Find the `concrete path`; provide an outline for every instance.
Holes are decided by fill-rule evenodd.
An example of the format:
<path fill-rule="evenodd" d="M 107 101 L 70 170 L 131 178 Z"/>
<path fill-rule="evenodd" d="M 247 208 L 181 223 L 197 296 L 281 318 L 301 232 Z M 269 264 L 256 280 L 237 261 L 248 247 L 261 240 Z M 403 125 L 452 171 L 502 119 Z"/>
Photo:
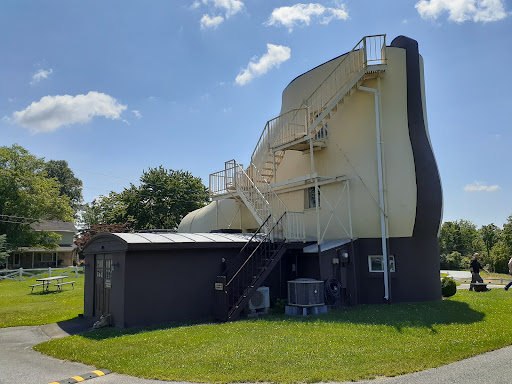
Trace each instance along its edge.
<path fill-rule="evenodd" d="M 0 384 L 46 384 L 57 381 L 62 381 L 71 377 L 87 373 L 102 367 L 96 367 L 55 359 L 34 351 L 32 346 L 55 337 L 64 337 L 65 332 L 57 330 L 55 325 L 38 327 L 20 327 L 0 329 Z M 359 384 L 373 384 L 377 381 L 392 384 L 406 384 L 410 383 L 419 384 L 507 384 L 512 381 L 512 346 L 437 368 L 394 378 L 382 378 L 372 381 L 364 381 Z M 166 381 L 149 380 L 114 373 L 86 381 L 91 384 L 170 384 Z"/>
<path fill-rule="evenodd" d="M 454 278 L 455 279 L 471 279 L 471 272 L 467 271 L 446 270 L 441 270 L 440 273 L 446 274 L 450 277 Z"/>

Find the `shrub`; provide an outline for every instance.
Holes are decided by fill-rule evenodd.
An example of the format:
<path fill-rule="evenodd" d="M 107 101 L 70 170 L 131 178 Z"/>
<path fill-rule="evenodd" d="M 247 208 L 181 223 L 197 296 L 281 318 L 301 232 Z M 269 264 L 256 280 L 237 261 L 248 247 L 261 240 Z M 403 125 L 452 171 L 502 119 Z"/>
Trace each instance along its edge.
<path fill-rule="evenodd" d="M 443 278 L 441 282 L 442 296 L 445 297 L 449 297 L 455 295 L 457 289 L 455 280 L 452 278 L 447 276 Z"/>

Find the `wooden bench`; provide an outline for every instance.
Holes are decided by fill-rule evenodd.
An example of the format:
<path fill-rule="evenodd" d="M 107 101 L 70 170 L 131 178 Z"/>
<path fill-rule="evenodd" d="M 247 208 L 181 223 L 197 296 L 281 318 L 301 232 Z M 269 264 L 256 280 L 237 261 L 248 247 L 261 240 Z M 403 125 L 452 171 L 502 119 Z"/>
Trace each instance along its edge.
<path fill-rule="evenodd" d="M 57 286 L 59 290 L 61 290 L 63 285 L 70 284 L 72 284 L 73 289 L 74 289 L 74 285 L 75 281 L 68 281 L 70 282 L 66 282 L 54 284 L 54 286 Z"/>
<path fill-rule="evenodd" d="M 33 288 L 32 289 L 31 293 L 33 293 L 34 286 L 35 287 L 40 286 L 44 286 L 44 283 L 37 283 L 39 284 L 30 285 L 29 287 Z"/>

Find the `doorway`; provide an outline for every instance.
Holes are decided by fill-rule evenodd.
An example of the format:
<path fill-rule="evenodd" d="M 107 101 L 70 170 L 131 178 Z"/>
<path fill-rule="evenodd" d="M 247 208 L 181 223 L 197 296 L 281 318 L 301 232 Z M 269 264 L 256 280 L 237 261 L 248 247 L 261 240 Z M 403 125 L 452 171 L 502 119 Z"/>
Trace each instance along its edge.
<path fill-rule="evenodd" d="M 99 317 L 102 315 L 110 314 L 110 304 L 112 281 L 112 254 L 97 254 L 95 257 L 95 273 L 94 316 Z"/>

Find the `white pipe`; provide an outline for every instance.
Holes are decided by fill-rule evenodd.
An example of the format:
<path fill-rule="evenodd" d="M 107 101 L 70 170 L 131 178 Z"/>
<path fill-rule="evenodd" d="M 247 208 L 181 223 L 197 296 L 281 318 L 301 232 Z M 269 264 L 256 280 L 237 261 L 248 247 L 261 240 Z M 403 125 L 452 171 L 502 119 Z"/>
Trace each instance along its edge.
<path fill-rule="evenodd" d="M 359 86 L 358 89 L 364 91 L 374 93 L 375 103 L 376 128 L 377 148 L 378 172 L 379 194 L 380 217 L 381 227 L 381 235 L 384 270 L 384 286 L 385 294 L 384 296 L 385 300 L 389 300 L 389 279 L 388 260 L 386 236 L 386 224 L 384 208 L 383 176 L 381 148 L 382 144 L 380 132 L 379 96 L 379 93 L 376 89 L 367 87 Z"/>

